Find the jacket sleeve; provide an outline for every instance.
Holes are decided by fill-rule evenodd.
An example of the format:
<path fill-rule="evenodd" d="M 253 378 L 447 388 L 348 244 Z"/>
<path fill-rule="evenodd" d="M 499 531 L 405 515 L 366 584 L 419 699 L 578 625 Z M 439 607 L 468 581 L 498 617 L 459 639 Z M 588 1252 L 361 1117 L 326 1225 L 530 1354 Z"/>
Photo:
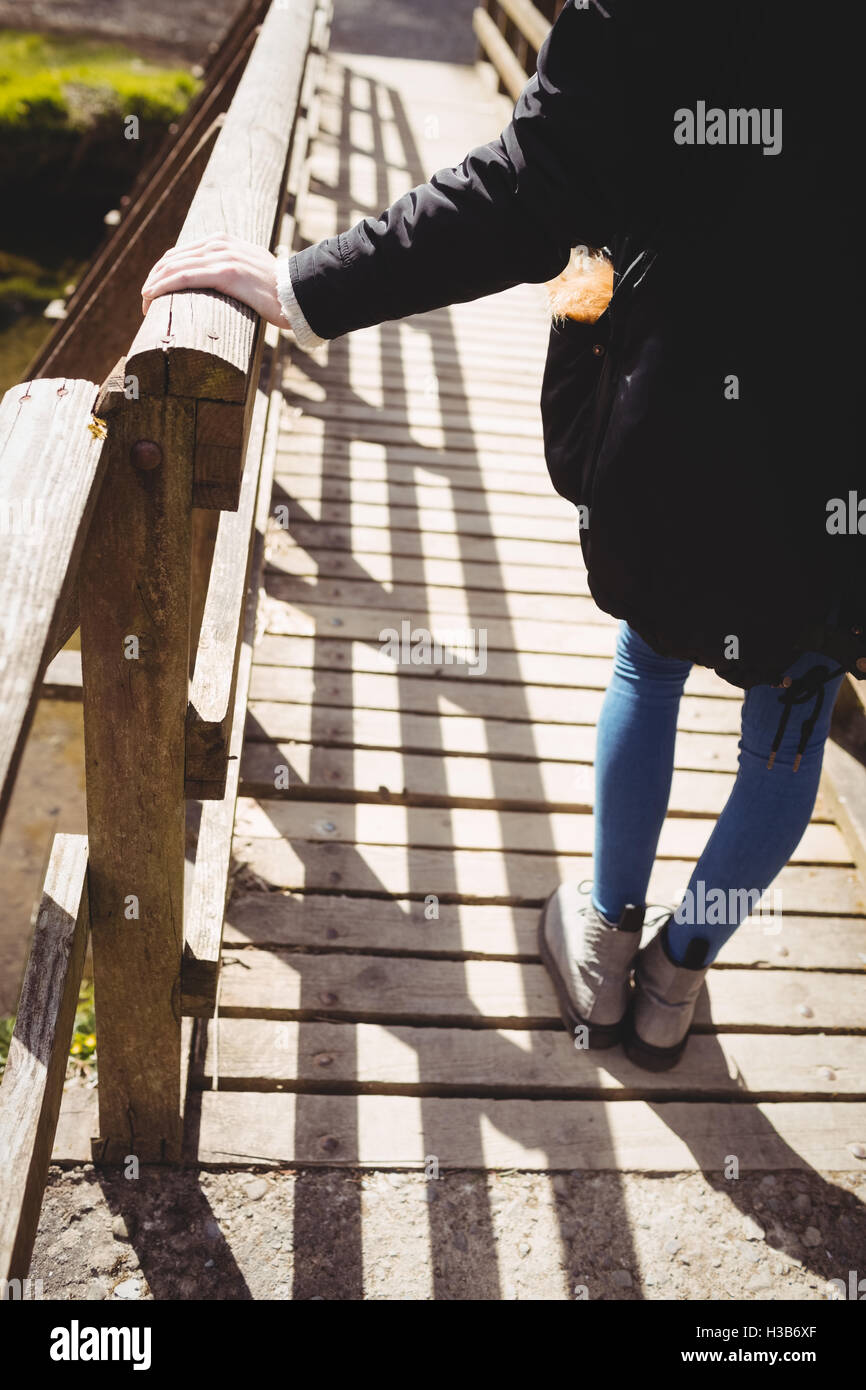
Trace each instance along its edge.
<path fill-rule="evenodd" d="M 288 263 L 297 304 L 312 332 L 327 340 L 365 326 L 497 292 L 516 284 L 549 280 L 564 268 L 573 245 L 608 245 L 623 216 L 624 191 L 630 187 L 629 164 L 634 159 L 633 87 L 623 25 L 612 13 L 614 0 L 580 9 L 569 0 L 539 53 L 537 72 L 518 99 L 511 122 L 498 139 L 471 151 L 457 168 L 440 170 L 425 184 L 410 190 L 377 218 L 367 217 L 349 230 L 298 252 Z"/>

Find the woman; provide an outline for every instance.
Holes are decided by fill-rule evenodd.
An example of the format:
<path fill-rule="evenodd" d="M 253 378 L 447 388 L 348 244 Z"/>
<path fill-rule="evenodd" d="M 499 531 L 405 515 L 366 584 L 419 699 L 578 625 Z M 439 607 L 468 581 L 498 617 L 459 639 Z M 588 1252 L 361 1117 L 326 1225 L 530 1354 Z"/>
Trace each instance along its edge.
<path fill-rule="evenodd" d="M 861 534 L 838 522 L 840 500 L 854 495 L 863 470 L 850 446 L 860 364 L 848 342 L 856 316 L 814 246 L 832 246 L 832 266 L 854 267 L 858 250 L 847 187 L 856 112 L 842 65 L 852 47 L 809 7 L 734 0 L 722 7 L 644 0 L 568 1 L 539 55 L 538 66 L 502 136 L 407 194 L 382 214 L 286 259 L 240 241 L 216 237 L 166 253 L 143 285 L 143 306 L 171 291 L 212 286 L 245 302 L 308 348 L 357 328 L 560 275 L 576 246 L 607 248 L 613 265 L 613 295 L 600 317 L 573 306 L 552 328 L 542 401 L 547 463 L 557 490 L 577 504 L 591 592 L 601 608 L 622 619 L 613 673 L 597 731 L 594 882 L 588 902 L 569 884 L 551 895 L 540 923 L 540 952 L 555 984 L 566 1026 L 592 1047 L 624 1042 L 632 1059 L 655 1070 L 672 1066 L 683 1053 L 706 968 L 794 851 L 812 814 L 834 698 L 845 670 L 866 675 L 866 619 Z M 677 709 L 684 682 L 695 661 L 745 689 L 738 775 L 678 910 L 652 913 L 654 933 L 640 950 L 647 887 L 670 791 Z"/>

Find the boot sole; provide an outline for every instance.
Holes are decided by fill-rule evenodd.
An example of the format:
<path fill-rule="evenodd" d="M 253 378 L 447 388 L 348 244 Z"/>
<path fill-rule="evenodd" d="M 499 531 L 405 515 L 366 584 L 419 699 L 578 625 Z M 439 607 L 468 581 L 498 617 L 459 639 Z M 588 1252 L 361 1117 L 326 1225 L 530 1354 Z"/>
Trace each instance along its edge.
<path fill-rule="evenodd" d="M 690 1034 L 688 1031 L 680 1043 L 668 1048 L 660 1048 L 644 1042 L 635 1031 L 630 1017 L 623 1045 L 626 1055 L 630 1061 L 648 1071 L 661 1072 L 669 1070 L 676 1066 L 685 1051 Z"/>
<path fill-rule="evenodd" d="M 538 928 L 538 947 L 542 961 L 552 981 L 557 997 L 561 1017 L 572 1039 L 577 1026 L 585 1027 L 587 1031 L 589 1050 L 602 1050 L 610 1048 L 622 1041 L 625 1030 L 627 1014 L 618 1023 L 610 1025 L 595 1025 L 582 1018 L 576 1011 L 572 1003 L 564 981 L 547 944 L 544 932 L 547 908 L 542 913 Z"/>

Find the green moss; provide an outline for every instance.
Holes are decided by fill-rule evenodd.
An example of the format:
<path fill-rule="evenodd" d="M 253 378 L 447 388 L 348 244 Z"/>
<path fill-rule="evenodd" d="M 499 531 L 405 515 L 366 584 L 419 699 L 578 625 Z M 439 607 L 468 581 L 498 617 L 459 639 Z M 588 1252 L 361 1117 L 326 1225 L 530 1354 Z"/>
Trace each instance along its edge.
<path fill-rule="evenodd" d="M 0 130 L 11 132 L 36 125 L 48 130 L 62 128 L 82 130 L 111 113 L 117 118 L 135 113 L 140 120 L 166 125 L 181 114 L 199 85 L 188 71 L 146 64 L 125 48 L 83 41 L 72 42 L 41 35 L 8 31 L 0 34 Z"/>
<path fill-rule="evenodd" d="M 70 1069 L 72 1073 L 87 1076 L 95 1075 L 96 1055 L 94 992 L 92 981 L 83 981 L 80 988 L 70 1052 Z M 0 1076 L 5 1069 L 15 1021 L 14 1015 L 0 1017 Z"/>

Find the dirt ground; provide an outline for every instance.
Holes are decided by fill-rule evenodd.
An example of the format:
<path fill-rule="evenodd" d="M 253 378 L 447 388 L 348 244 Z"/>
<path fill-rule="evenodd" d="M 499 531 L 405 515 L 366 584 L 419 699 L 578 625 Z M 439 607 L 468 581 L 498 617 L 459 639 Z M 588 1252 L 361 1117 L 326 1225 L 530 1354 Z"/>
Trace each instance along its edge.
<path fill-rule="evenodd" d="M 51 1171 L 31 1272 L 45 1299 L 412 1300 L 824 1300 L 837 1295 L 827 1281 L 866 1276 L 866 1174 L 744 1174 L 737 1182 L 699 1174 L 668 1176 L 576 1172 L 556 1174 L 449 1171 L 434 1181 L 417 1172 L 164 1170 L 148 1168 L 135 1181 L 88 1166 Z"/>

